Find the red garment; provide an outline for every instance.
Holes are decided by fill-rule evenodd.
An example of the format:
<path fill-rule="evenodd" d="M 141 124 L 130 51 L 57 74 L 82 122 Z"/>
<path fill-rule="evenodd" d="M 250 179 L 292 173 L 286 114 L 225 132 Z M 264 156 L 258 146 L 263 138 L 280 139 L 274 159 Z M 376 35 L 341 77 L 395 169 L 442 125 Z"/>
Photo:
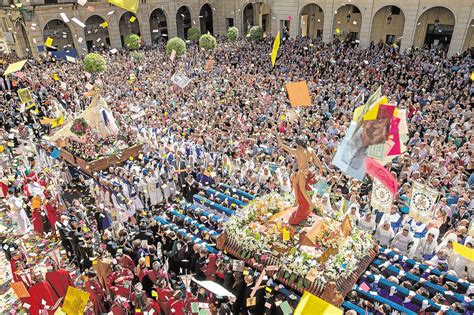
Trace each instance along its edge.
<path fill-rule="evenodd" d="M 185 315 L 184 309 L 185 307 L 185 302 L 182 300 L 181 299 L 177 300 L 173 298 L 171 298 L 169 302 L 169 308 L 172 314 L 175 315 Z"/>
<path fill-rule="evenodd" d="M 55 231 L 55 223 L 58 221 L 60 221 L 60 214 L 57 207 L 52 205 L 52 204 L 49 203 L 45 206 L 46 208 L 47 217 L 51 225 L 53 231 Z"/>
<path fill-rule="evenodd" d="M 123 285 L 118 285 L 109 287 L 110 292 L 115 296 L 119 296 L 123 297 L 127 299 L 130 299 L 132 294 L 131 290 L 132 286 L 130 283 L 128 289 Z"/>
<path fill-rule="evenodd" d="M 8 192 L 8 187 L 7 182 L 0 181 L 0 198 L 5 198 L 7 196 Z"/>
<path fill-rule="evenodd" d="M 161 314 L 161 310 L 159 304 L 155 301 L 149 298 L 148 300 L 149 304 L 147 308 L 145 309 L 141 309 L 140 312 L 137 312 L 137 309 L 135 309 L 134 314 L 137 315 L 144 314 L 146 311 L 148 315 L 148 311 L 149 313 L 153 308 L 154 312 L 153 314 L 157 314 L 157 315 Z M 115 313 L 113 314 L 115 315 Z"/>
<path fill-rule="evenodd" d="M 97 314 L 107 313 L 105 302 L 106 302 L 106 295 L 104 290 L 100 284 L 97 280 L 93 279 L 94 280 L 89 280 L 85 283 L 87 292 L 90 293 L 90 299 L 93 304 L 94 309 L 94 313 Z"/>
<path fill-rule="evenodd" d="M 310 205 L 306 200 L 300 188 L 301 187 L 297 187 L 297 196 L 298 206 L 293 212 L 288 222 L 292 225 L 297 225 L 302 221 L 308 218 L 311 213 Z M 310 184 L 316 183 L 313 173 L 309 173 L 306 177 L 305 190 L 311 190 Z M 293 180 L 294 182 L 294 177 Z"/>
<path fill-rule="evenodd" d="M 119 264 L 124 268 L 126 268 L 132 271 L 135 269 L 135 264 L 131 258 L 130 256 L 124 254 L 119 260 Z"/>
<path fill-rule="evenodd" d="M 44 232 L 43 220 L 43 216 L 41 215 L 42 211 L 41 209 L 32 209 L 31 212 L 34 230 L 35 232 L 40 234 Z"/>
<path fill-rule="evenodd" d="M 47 272 L 45 276 L 46 280 L 51 286 L 56 293 L 58 297 L 64 297 L 66 294 L 67 290 L 69 286 L 75 287 L 75 286 L 72 279 L 70 275 L 66 270 L 62 269 L 58 269 L 53 271 Z"/>
<path fill-rule="evenodd" d="M 112 306 L 110 311 L 115 315 L 127 315 L 129 310 L 122 304 L 124 303 L 119 302 L 115 302 Z"/>
<path fill-rule="evenodd" d="M 205 272 L 206 278 L 206 280 L 215 281 L 216 279 L 215 272 L 216 274 L 216 263 L 215 265 L 216 259 L 216 254 L 209 254 L 208 257 L 208 262 L 207 267 Z"/>
<path fill-rule="evenodd" d="M 107 284 L 106 284 L 109 288 L 115 285 L 124 283 L 124 281 L 131 280 L 133 279 L 133 274 L 129 269 L 125 268 L 124 268 L 119 272 L 113 272 L 109 275 L 107 280 Z M 116 280 L 120 279 L 119 280 L 119 281 Z"/>
<path fill-rule="evenodd" d="M 173 295 L 173 291 L 172 291 L 168 289 L 156 288 L 155 291 L 157 292 L 158 296 L 158 301 L 157 301 L 161 309 L 167 315 L 172 314 L 170 305 L 169 305 Z"/>
<path fill-rule="evenodd" d="M 52 308 L 58 299 L 59 298 L 56 294 L 51 286 L 48 282 L 44 281 L 45 282 L 40 282 L 33 285 L 28 291 L 30 295 L 30 311 L 32 315 L 39 315 L 40 310 L 46 309 L 45 306 Z M 54 314 L 55 310 L 48 310 L 48 314 Z"/>

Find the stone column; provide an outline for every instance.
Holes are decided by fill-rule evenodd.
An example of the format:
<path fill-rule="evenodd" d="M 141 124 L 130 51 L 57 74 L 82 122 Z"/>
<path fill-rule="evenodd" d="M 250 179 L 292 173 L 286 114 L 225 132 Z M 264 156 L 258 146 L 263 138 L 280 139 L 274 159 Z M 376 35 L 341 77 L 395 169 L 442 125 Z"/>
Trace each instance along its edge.
<path fill-rule="evenodd" d="M 322 6 L 323 11 L 324 15 L 323 36 L 323 42 L 328 43 L 332 41 L 333 39 L 333 31 L 334 15 L 335 17 L 334 10 L 335 10 L 333 1 L 328 0 L 325 5 Z"/>
<path fill-rule="evenodd" d="M 417 25 L 419 6 L 418 2 L 414 2 L 407 4 L 407 10 L 403 11 L 405 18 L 405 24 L 400 47 L 400 51 L 403 51 L 407 49 L 412 46 L 414 38 Z"/>
<path fill-rule="evenodd" d="M 472 0 L 462 0 L 461 7 L 458 16 L 456 16 L 456 22 L 451 40 L 450 45 L 448 52 L 448 56 L 451 56 L 459 52 L 462 52 L 464 40 L 466 39 L 466 35 L 470 26 L 470 23 L 473 17 L 473 7 Z"/>

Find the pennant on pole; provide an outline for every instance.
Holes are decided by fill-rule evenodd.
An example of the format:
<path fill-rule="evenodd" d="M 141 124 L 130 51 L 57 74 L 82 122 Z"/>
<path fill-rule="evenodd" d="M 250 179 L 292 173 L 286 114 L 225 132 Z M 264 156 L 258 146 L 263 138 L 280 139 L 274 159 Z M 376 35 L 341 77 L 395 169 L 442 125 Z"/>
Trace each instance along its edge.
<path fill-rule="evenodd" d="M 280 42 L 280 31 L 279 31 L 276 36 L 274 41 L 271 55 L 272 67 L 276 66 L 275 65 L 276 60 L 278 51 L 279 50 Z"/>

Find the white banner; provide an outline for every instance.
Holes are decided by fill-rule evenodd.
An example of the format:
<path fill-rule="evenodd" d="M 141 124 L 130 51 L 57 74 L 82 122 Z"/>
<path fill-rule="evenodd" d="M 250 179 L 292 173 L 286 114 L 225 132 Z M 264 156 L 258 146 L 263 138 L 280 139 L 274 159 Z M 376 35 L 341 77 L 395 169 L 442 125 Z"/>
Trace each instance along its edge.
<path fill-rule="evenodd" d="M 426 224 L 430 221 L 433 216 L 433 208 L 439 195 L 439 192 L 423 184 L 413 180 L 412 185 L 412 196 L 410 204 L 410 209 L 409 216 L 418 221 Z"/>
<path fill-rule="evenodd" d="M 371 197 L 371 205 L 374 210 L 378 210 L 387 213 L 389 212 L 393 202 L 392 194 L 381 182 L 374 178 Z"/>

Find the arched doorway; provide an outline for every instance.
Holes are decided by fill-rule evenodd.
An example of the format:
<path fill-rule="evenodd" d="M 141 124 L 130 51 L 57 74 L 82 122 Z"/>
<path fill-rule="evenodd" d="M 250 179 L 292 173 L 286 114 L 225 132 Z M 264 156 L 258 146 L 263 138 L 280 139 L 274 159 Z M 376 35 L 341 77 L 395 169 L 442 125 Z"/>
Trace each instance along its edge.
<path fill-rule="evenodd" d="M 30 45 L 28 40 L 28 36 L 25 28 L 23 24 L 17 21 L 16 26 L 16 39 L 18 46 L 19 51 L 16 52 L 19 57 L 23 57 L 32 53 Z"/>
<path fill-rule="evenodd" d="M 84 29 L 85 35 L 85 39 L 87 46 L 88 51 L 90 52 L 96 48 L 106 46 L 110 46 L 110 37 L 108 29 L 108 26 L 104 28 L 104 24 L 105 20 L 101 17 L 97 15 L 91 15 L 85 22 L 86 27 Z"/>
<path fill-rule="evenodd" d="M 120 35 L 121 39 L 122 47 L 126 47 L 124 41 L 127 35 L 131 34 L 135 34 L 141 36 L 139 20 L 138 19 L 134 14 L 127 11 L 121 17 L 119 23 Z"/>
<path fill-rule="evenodd" d="M 468 31 L 466 33 L 466 37 L 465 37 L 462 51 L 465 51 L 474 47 L 474 18 L 470 23 L 468 27 Z"/>
<path fill-rule="evenodd" d="M 324 24 L 324 14 L 322 8 L 316 4 L 312 3 L 303 7 L 300 13 L 300 36 L 307 37 L 313 39 L 317 39 L 321 40 L 322 39 Z"/>
<path fill-rule="evenodd" d="M 45 47 L 47 51 L 63 51 L 74 48 L 74 43 L 73 36 L 71 30 L 68 25 L 61 20 L 57 19 L 53 19 L 46 24 L 43 30 L 43 38 L 44 42 L 49 37 L 53 39 L 52 45 L 54 48 L 49 47 Z"/>
<path fill-rule="evenodd" d="M 192 27 L 191 22 L 191 14 L 189 8 L 186 6 L 181 6 L 178 10 L 176 15 L 177 31 L 178 37 L 183 38 L 181 39 L 186 39 L 188 29 Z"/>
<path fill-rule="evenodd" d="M 243 10 L 243 34 L 247 34 L 252 26 L 254 26 L 254 8 L 253 4 L 250 3 L 246 5 Z"/>
<path fill-rule="evenodd" d="M 201 33 L 204 34 L 209 33 L 213 34 L 213 14 L 212 9 L 210 5 L 206 3 L 201 7 L 199 16 L 200 20 L 200 25 Z"/>
<path fill-rule="evenodd" d="M 421 47 L 425 46 L 430 47 L 435 47 L 448 50 L 451 40 L 455 24 L 455 16 L 450 10 L 444 7 L 433 7 L 424 12 L 418 19 L 415 32 L 414 45 L 416 47 Z"/>
<path fill-rule="evenodd" d="M 335 13 L 333 25 L 333 31 L 334 37 L 344 41 L 353 42 L 359 40 L 361 27 L 362 17 L 361 10 L 356 6 L 351 4 L 347 4 L 340 7 L 333 13 Z"/>
<path fill-rule="evenodd" d="M 403 11 L 397 6 L 390 5 L 383 7 L 377 11 L 372 20 L 371 41 L 375 44 L 381 41 L 387 44 L 391 44 L 395 43 L 402 37 L 404 29 L 405 23 L 405 17 Z"/>
<path fill-rule="evenodd" d="M 167 40 L 168 33 L 167 24 L 167 19 L 165 14 L 163 10 L 159 8 L 158 8 L 153 11 L 152 12 L 150 16 L 150 25 L 151 39 L 153 44 L 157 44 L 159 41 L 163 40 Z"/>

